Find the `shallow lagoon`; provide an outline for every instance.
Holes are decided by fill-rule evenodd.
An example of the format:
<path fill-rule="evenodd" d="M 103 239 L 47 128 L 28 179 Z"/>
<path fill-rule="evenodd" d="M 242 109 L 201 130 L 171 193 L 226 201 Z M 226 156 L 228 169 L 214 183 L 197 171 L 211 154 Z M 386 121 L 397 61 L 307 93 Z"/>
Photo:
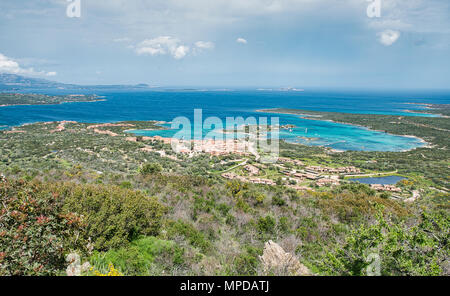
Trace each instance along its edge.
<path fill-rule="evenodd" d="M 355 126 L 325 121 L 304 119 L 298 116 L 281 114 L 267 114 L 261 113 L 261 116 L 278 116 L 280 119 L 280 124 L 292 124 L 297 126 L 291 130 L 280 129 L 279 134 L 279 138 L 291 143 L 299 143 L 307 145 L 329 147 L 338 150 L 369 151 L 402 151 L 424 146 L 426 143 L 417 138 L 399 136 Z M 166 129 L 153 131 L 141 130 L 129 131 L 140 136 L 152 136 L 171 137 L 180 132 L 180 129 L 170 129 L 170 124 L 163 124 Z M 195 138 L 193 130 L 187 130 L 182 133 L 184 139 Z M 202 129 L 202 137 L 211 134 L 211 129 Z M 219 133 L 212 133 L 220 138 L 224 136 Z"/>
<path fill-rule="evenodd" d="M 410 116 L 418 114 L 404 112 L 405 109 L 424 109 L 419 105 L 404 105 L 409 102 L 417 102 L 444 103 L 449 101 L 450 93 L 384 93 L 345 91 L 268 92 L 250 90 L 228 91 L 125 91 L 97 91 L 97 95 L 105 96 L 107 101 L 91 103 L 70 103 L 58 105 L 38 106 L 12 106 L 0 108 L 0 126 L 8 127 L 33 122 L 71 120 L 75 121 L 99 123 L 135 120 L 155 120 L 169 122 L 181 115 L 192 119 L 194 108 L 203 108 L 203 117 L 216 116 L 224 120 L 227 116 L 258 117 L 262 116 L 271 117 L 278 116 L 281 124 L 293 124 L 297 127 L 291 131 L 281 129 L 280 137 L 291 142 L 297 142 L 309 145 L 325 146 L 339 150 L 392 151 L 408 150 L 425 145 L 419 139 L 397 136 L 349 125 L 315 120 L 308 120 L 293 115 L 256 113 L 256 109 L 287 108 L 321 111 L 397 115 Z M 176 131 L 143 131 L 139 134 L 169 136 L 173 135 Z M 50 94 L 67 94 L 68 90 L 45 90 Z M 91 92 L 77 91 L 77 93 L 93 94 Z"/>

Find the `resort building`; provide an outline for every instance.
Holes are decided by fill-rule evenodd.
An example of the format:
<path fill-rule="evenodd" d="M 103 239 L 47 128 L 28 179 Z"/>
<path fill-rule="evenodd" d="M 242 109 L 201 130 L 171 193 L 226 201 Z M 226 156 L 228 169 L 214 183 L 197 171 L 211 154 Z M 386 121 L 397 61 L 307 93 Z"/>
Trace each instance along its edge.
<path fill-rule="evenodd" d="M 300 179 L 303 179 L 316 180 L 320 178 L 321 177 L 316 174 L 310 173 L 295 173 L 294 176 Z"/>
<path fill-rule="evenodd" d="M 250 175 L 258 175 L 259 173 L 259 169 L 256 167 L 252 165 L 247 165 L 243 167 L 245 168 L 244 169 L 248 172 L 249 172 Z"/>
<path fill-rule="evenodd" d="M 323 179 L 319 179 L 316 183 L 316 185 L 320 186 L 333 185 L 339 185 L 340 183 L 340 181 L 336 179 L 326 178 L 321 178 Z"/>
<path fill-rule="evenodd" d="M 309 166 L 305 168 L 305 171 L 309 172 L 320 173 L 342 174 L 347 173 L 361 173 L 360 169 L 357 168 L 353 166 L 341 167 L 336 168 L 317 166 Z"/>
<path fill-rule="evenodd" d="M 393 185 L 391 185 L 385 184 L 387 185 L 379 184 L 371 184 L 371 188 L 378 191 L 385 191 L 394 192 L 398 192 L 398 193 L 402 191 L 401 189 Z"/>
<path fill-rule="evenodd" d="M 302 161 L 295 159 L 286 158 L 282 157 L 279 157 L 278 160 L 278 162 L 283 163 L 288 163 L 293 164 L 299 166 L 304 166 L 304 163 Z"/>

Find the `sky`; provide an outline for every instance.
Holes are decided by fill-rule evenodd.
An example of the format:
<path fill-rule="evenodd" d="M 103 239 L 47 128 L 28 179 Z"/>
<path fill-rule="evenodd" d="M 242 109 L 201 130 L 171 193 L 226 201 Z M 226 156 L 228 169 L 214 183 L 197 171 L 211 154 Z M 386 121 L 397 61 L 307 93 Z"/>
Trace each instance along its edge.
<path fill-rule="evenodd" d="M 450 89 L 450 1 L 446 0 L 31 0 L 27 1 L 0 0 L 0 72 L 20 74 L 68 83 L 89 84 L 130 84 L 145 83 L 155 86 L 274 87 L 337 87 L 389 89 L 412 89 L 417 88 Z"/>

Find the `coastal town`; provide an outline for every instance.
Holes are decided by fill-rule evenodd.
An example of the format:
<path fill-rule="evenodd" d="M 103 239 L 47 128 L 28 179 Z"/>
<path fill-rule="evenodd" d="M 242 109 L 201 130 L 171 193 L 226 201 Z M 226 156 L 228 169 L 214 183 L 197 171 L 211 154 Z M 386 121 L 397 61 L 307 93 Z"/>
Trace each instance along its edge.
<path fill-rule="evenodd" d="M 236 180 L 247 183 L 269 185 L 273 186 L 278 185 L 282 185 L 295 190 L 314 190 L 334 187 L 345 183 L 352 182 L 352 178 L 367 176 L 362 170 L 354 166 L 348 166 L 332 167 L 316 165 L 308 165 L 301 160 L 281 157 L 273 165 L 278 173 L 267 176 L 267 170 L 268 166 L 257 162 L 253 156 L 258 153 L 256 151 L 249 142 L 237 140 L 226 140 L 222 141 L 218 140 L 192 140 L 190 141 L 178 141 L 175 145 L 177 154 L 183 154 L 192 157 L 199 154 L 204 154 L 212 156 L 218 156 L 233 155 L 240 158 L 238 164 L 220 175 L 227 180 Z M 393 198 L 409 198 L 409 192 L 402 192 L 401 188 L 392 184 L 370 184 L 370 187 L 377 192 L 385 192 L 394 193 Z M 155 143 L 159 142 L 167 145 L 172 144 L 173 139 L 159 136 L 151 137 L 127 137 L 127 141 L 149 141 Z M 177 159 L 176 156 L 167 153 L 161 150 L 155 151 L 166 158 Z M 147 151 L 154 151 L 151 146 L 147 146 L 142 150 Z M 372 172 L 369 176 L 376 176 L 380 174 Z M 400 195 L 403 193 L 407 195 Z"/>
<path fill-rule="evenodd" d="M 141 145 L 140 150 L 145 153 L 156 153 L 165 158 L 178 162 L 201 155 L 205 155 L 211 158 L 233 157 L 231 161 L 221 161 L 220 165 L 234 164 L 222 172 L 216 172 L 225 180 L 235 180 L 246 183 L 275 186 L 280 185 L 299 191 L 319 191 L 328 190 L 339 185 L 352 182 L 353 178 L 367 178 L 387 175 L 380 172 L 363 170 L 354 166 L 328 166 L 311 164 L 308 159 L 298 159 L 278 156 L 276 162 L 269 164 L 263 164 L 258 161 L 260 156 L 253 142 L 242 139 L 220 140 L 211 139 L 205 140 L 182 140 L 157 136 L 140 136 L 132 134 L 137 125 L 130 123 L 106 123 L 86 125 L 86 132 L 108 137 L 123 139 L 128 142 L 132 142 Z M 412 192 L 406 191 L 394 184 L 383 184 L 375 183 L 368 186 L 377 192 L 388 192 L 392 198 L 399 199 L 406 199 L 411 198 Z M 47 122 L 41 123 L 42 127 L 57 125 L 48 129 L 48 133 L 52 134 L 73 131 L 71 126 L 78 124 L 74 121 L 63 121 L 59 122 Z M 6 134 L 26 133 L 24 126 L 3 132 Z M 291 128 L 290 125 L 283 128 Z"/>
<path fill-rule="evenodd" d="M 350 182 L 352 177 L 358 177 L 362 170 L 352 166 L 331 168 L 333 167 L 311 166 L 305 166 L 302 162 L 292 160 L 299 166 L 298 169 L 287 168 L 282 165 L 288 161 L 284 158 L 282 158 L 275 164 L 280 174 L 271 179 L 262 177 L 264 171 L 267 167 L 260 164 L 247 164 L 243 166 L 242 174 L 238 174 L 234 172 L 226 172 L 220 175 L 224 178 L 230 180 L 238 180 L 242 182 L 246 182 L 255 184 L 276 185 L 282 185 L 297 190 L 314 190 L 314 188 L 337 186 L 343 183 Z M 403 189 L 391 184 L 371 184 L 370 187 L 375 190 L 380 192 L 384 191 L 394 193 L 401 193 Z"/>

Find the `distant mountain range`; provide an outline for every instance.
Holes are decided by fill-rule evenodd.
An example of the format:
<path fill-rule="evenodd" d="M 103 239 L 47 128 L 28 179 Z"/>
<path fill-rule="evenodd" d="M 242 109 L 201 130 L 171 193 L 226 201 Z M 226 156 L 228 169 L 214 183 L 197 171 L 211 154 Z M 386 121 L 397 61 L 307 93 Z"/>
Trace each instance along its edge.
<path fill-rule="evenodd" d="M 0 73 L 0 91 L 6 92 L 7 91 L 15 91 L 35 89 L 58 89 L 79 90 L 83 90 L 124 89 L 145 89 L 152 87 L 146 84 L 128 85 L 86 85 L 66 84 L 48 80 L 44 79 L 27 77 L 19 75 L 12 74 Z"/>

